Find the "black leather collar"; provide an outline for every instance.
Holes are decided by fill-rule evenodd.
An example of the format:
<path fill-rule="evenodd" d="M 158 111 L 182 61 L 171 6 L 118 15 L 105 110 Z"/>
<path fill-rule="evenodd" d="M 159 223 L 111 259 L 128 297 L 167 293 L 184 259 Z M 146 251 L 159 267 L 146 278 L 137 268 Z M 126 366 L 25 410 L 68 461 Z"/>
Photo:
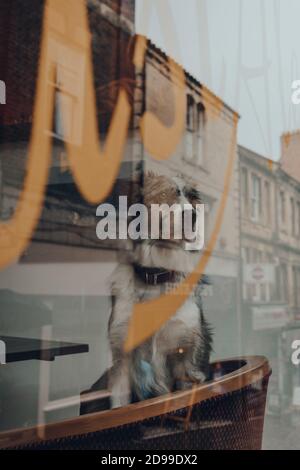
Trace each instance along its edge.
<path fill-rule="evenodd" d="M 145 283 L 149 285 L 156 285 L 165 283 L 170 282 L 175 282 L 177 276 L 175 271 L 168 271 L 162 268 L 154 268 L 146 267 L 139 265 L 135 264 L 134 269 L 137 276 Z"/>

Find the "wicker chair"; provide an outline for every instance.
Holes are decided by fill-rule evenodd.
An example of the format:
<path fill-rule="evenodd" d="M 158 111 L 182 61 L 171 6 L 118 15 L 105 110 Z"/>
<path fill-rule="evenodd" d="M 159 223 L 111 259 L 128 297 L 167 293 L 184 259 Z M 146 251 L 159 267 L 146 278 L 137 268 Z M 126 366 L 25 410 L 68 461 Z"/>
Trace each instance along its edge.
<path fill-rule="evenodd" d="M 0 448 L 35 449 L 86 449 L 124 450 L 132 449 L 153 450 L 242 449 L 261 449 L 266 398 L 268 382 L 271 371 L 268 362 L 264 357 L 254 356 L 220 361 L 211 365 L 211 380 L 201 385 L 196 385 L 191 389 L 172 393 L 117 409 L 95 412 L 62 422 L 13 431 L 0 434 Z M 91 395 L 96 391 L 92 390 Z"/>

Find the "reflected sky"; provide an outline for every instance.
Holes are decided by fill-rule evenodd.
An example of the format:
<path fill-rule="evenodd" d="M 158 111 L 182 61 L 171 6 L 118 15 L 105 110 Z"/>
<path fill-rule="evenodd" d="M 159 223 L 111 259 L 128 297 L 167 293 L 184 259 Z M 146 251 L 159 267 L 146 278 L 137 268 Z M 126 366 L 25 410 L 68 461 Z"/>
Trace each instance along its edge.
<path fill-rule="evenodd" d="M 168 0 L 151 0 L 150 14 L 146 11 L 148 0 L 136 0 L 136 27 L 138 32 L 146 35 L 171 55 L 198 79 L 209 87 L 241 114 L 239 126 L 239 143 L 270 158 L 277 160 L 280 155 L 280 135 L 284 132 L 300 128 L 300 107 L 291 103 L 291 84 L 293 80 L 300 79 L 300 4 L 299 0 L 252 0 L 251 2 L 243 0 Z M 173 18 L 176 37 L 162 33 L 170 30 Z M 169 12 L 160 23 L 159 15 L 168 8 Z"/>

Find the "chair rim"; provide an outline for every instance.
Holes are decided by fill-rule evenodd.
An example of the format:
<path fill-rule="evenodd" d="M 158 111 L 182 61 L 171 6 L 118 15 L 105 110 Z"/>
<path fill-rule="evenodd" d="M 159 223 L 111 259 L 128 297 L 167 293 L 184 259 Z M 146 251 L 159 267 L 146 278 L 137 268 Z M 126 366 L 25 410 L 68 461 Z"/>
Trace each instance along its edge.
<path fill-rule="evenodd" d="M 33 427 L 0 432 L 0 449 L 5 448 L 21 446 L 35 442 L 41 442 L 45 440 L 52 440 L 65 437 L 78 436 L 85 434 L 109 429 L 137 422 L 194 405 L 215 397 L 239 390 L 269 376 L 271 372 L 268 360 L 263 356 L 239 356 L 215 361 L 211 364 L 222 364 L 234 361 L 246 362 L 243 366 L 234 371 L 224 375 L 219 378 L 195 386 L 187 390 L 174 392 L 111 410 L 100 411 L 70 419 L 44 425 L 37 425 Z"/>

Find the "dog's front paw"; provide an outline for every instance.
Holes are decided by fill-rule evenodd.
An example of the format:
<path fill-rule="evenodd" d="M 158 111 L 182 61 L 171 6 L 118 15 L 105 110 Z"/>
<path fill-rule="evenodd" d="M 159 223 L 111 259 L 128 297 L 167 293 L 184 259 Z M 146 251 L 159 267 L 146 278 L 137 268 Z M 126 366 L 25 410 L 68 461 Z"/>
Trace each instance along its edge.
<path fill-rule="evenodd" d="M 113 385 L 111 389 L 111 408 L 116 408 L 128 405 L 130 402 L 130 393 L 129 384 L 127 378 L 128 377 L 123 377 L 123 380 L 121 376 L 120 376 Z"/>
<path fill-rule="evenodd" d="M 129 396 L 125 395 L 118 395 L 116 396 L 111 396 L 111 407 L 112 409 L 122 407 L 127 405 L 130 403 Z"/>

